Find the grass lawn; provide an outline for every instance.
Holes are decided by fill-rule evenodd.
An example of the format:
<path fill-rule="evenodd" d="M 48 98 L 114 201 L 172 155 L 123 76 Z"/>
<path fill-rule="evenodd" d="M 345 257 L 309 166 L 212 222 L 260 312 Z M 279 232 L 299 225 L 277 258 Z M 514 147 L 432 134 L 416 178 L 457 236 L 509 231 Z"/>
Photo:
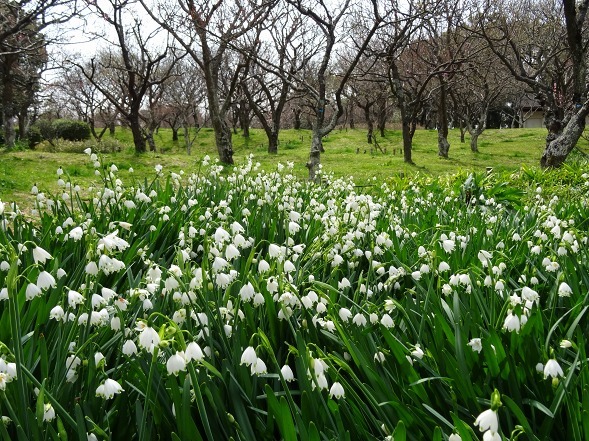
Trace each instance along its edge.
<path fill-rule="evenodd" d="M 543 148 L 546 131 L 542 129 L 519 129 L 487 130 L 479 139 L 479 153 L 475 154 L 470 151 L 468 136 L 465 143 L 460 143 L 458 128 L 450 131 L 450 160 L 440 159 L 437 155 L 437 133 L 433 130 L 419 130 L 415 133 L 413 156 L 416 166 L 409 166 L 403 162 L 401 131 L 388 131 L 384 138 L 378 138 L 379 145 L 386 153 L 371 150 L 365 139 L 365 129 L 350 130 L 336 130 L 324 140 L 325 153 L 321 157 L 324 170 L 338 176 L 352 175 L 358 185 L 365 185 L 375 178 L 378 182 L 397 175 L 418 173 L 436 176 L 463 170 L 483 170 L 487 167 L 492 167 L 497 171 L 517 170 L 520 166 L 533 167 L 538 165 Z M 50 150 L 41 145 L 36 150 L 18 151 L 0 151 L 0 199 L 6 202 L 15 200 L 22 204 L 26 200 L 33 184 L 37 183 L 41 191 L 56 192 L 56 169 L 61 166 L 74 182 L 85 188 L 95 180 L 94 169 L 87 156 L 81 153 L 86 144 L 70 144 Z M 207 154 L 213 159 L 217 157 L 212 129 L 204 128 L 200 132 L 192 149 L 192 155 L 188 156 L 183 147 L 183 137 L 176 144 L 171 141 L 171 130 L 162 128 L 156 136 L 158 151 L 140 155 L 134 154 L 130 131 L 118 128 L 116 136 L 119 145 L 123 146 L 120 152 L 104 154 L 105 164 L 114 164 L 123 172 L 120 178 L 125 179 L 129 174 L 125 171 L 132 167 L 135 176 L 142 178 L 150 174 L 156 164 L 163 164 L 164 170 L 192 172 L 196 171 L 202 158 Z M 307 130 L 282 130 L 278 155 L 268 155 L 267 150 L 267 141 L 263 131 L 253 129 L 249 140 L 238 134 L 233 136 L 235 164 L 242 164 L 251 153 L 266 171 L 273 169 L 277 163 L 295 162 L 294 173 L 303 179 L 308 175 L 305 166 L 308 155 L 311 133 Z M 588 141 L 583 140 L 582 147 L 586 147 Z"/>

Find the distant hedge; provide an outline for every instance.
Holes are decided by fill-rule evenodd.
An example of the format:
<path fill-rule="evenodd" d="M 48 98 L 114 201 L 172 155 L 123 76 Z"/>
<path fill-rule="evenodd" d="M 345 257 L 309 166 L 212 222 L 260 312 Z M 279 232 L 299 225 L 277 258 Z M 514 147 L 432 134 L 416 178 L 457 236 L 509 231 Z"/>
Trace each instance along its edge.
<path fill-rule="evenodd" d="M 40 120 L 36 122 L 34 131 L 40 133 L 43 139 L 50 141 L 54 139 L 62 139 L 70 141 L 80 141 L 90 139 L 91 133 L 89 125 L 85 122 L 77 120 L 65 119 L 58 119 L 53 121 L 45 120 Z"/>

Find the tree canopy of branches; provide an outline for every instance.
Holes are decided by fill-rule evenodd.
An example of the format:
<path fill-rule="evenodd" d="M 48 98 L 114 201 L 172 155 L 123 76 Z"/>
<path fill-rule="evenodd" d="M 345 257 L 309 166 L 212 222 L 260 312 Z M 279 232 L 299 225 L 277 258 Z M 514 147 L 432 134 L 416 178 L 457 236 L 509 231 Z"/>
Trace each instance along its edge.
<path fill-rule="evenodd" d="M 110 26 L 114 29 L 116 36 L 113 42 L 97 57 L 91 58 L 89 65 L 71 61 L 83 74 L 117 110 L 130 126 L 136 153 L 146 152 L 146 138 L 142 125 L 142 107 L 147 96 L 154 93 L 154 88 L 160 87 L 170 76 L 175 62 L 166 59 L 175 55 L 168 46 L 158 49 L 154 41 L 158 31 L 144 32 L 140 18 L 128 16 L 130 2 L 126 0 L 110 0 L 107 7 L 94 5 L 97 14 Z M 132 25 L 126 25 L 130 21 Z"/>
<path fill-rule="evenodd" d="M 255 31 L 258 26 L 265 21 L 268 16 L 273 0 L 248 0 L 241 2 L 218 0 L 214 1 L 174 0 L 162 1 L 155 7 L 142 0 L 142 4 L 154 21 L 169 32 L 180 46 L 191 57 L 201 70 L 205 81 L 209 115 L 214 132 L 217 149 L 221 163 L 233 164 L 232 134 L 228 119 L 234 94 L 245 66 L 243 60 L 238 60 L 231 70 L 226 89 L 222 87 L 222 71 L 227 56 L 242 43 L 245 35 Z M 243 48 L 246 53 L 248 48 Z"/>
<path fill-rule="evenodd" d="M 484 37 L 490 49 L 516 79 L 531 91 L 544 110 L 544 123 L 548 130 L 545 150 L 541 160 L 542 167 L 560 166 L 575 146 L 585 127 L 585 120 L 589 113 L 589 103 L 586 79 L 588 39 L 586 17 L 589 1 L 561 0 L 542 1 L 526 0 L 521 2 L 488 3 L 479 8 L 483 13 L 477 13 L 473 20 L 471 31 Z"/>

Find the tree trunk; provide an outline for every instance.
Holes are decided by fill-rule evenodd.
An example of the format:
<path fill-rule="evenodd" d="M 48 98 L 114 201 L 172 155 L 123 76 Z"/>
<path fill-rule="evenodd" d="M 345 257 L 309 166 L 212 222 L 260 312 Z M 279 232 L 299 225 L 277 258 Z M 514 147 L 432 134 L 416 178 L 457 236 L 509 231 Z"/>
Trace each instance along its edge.
<path fill-rule="evenodd" d="M 14 125 L 15 108 L 14 101 L 14 83 L 13 85 L 14 76 L 11 71 L 11 68 L 17 57 L 10 54 L 3 57 L 3 62 L 0 66 L 2 70 L 0 77 L 3 79 L 1 87 L 2 91 L 2 117 L 4 128 L 4 136 L 6 148 L 11 149 L 15 146 L 16 135 Z"/>
<path fill-rule="evenodd" d="M 149 150 L 153 152 L 157 151 L 156 150 L 156 146 L 154 138 L 154 129 L 150 128 L 147 128 L 149 129 L 145 131 L 145 138 L 149 146 Z"/>
<path fill-rule="evenodd" d="M 306 166 L 309 170 L 309 180 L 316 181 L 318 177 L 317 174 L 319 167 L 320 163 L 320 159 L 321 153 L 323 149 L 322 142 L 322 137 L 318 129 L 314 129 L 312 135 L 311 149 L 308 162 L 307 162 Z"/>
<path fill-rule="evenodd" d="M 115 135 L 115 122 L 113 121 L 108 124 L 109 134 L 112 137 L 116 136 Z"/>
<path fill-rule="evenodd" d="M 270 131 L 272 132 L 267 133 L 268 141 L 268 153 L 271 154 L 277 154 L 278 152 L 278 133 L 276 132 Z"/>
<path fill-rule="evenodd" d="M 301 128 L 301 115 L 302 109 L 298 108 L 297 108 L 293 110 L 294 118 L 294 127 L 292 127 L 296 130 L 300 130 Z"/>
<path fill-rule="evenodd" d="M 404 156 L 404 162 L 410 164 L 415 164 L 412 160 L 412 139 L 413 137 L 411 129 L 411 125 L 409 121 L 403 120 L 402 123 L 403 152 Z"/>
<path fill-rule="evenodd" d="M 184 136 L 187 154 L 187 155 L 191 156 L 191 149 L 192 143 L 190 137 L 189 129 L 189 125 L 185 124 L 183 127 Z"/>
<path fill-rule="evenodd" d="M 378 103 L 377 126 L 381 137 L 385 137 L 385 133 L 387 116 L 386 102 L 386 98 L 381 98 Z"/>
<path fill-rule="evenodd" d="M 448 135 L 448 120 L 446 108 L 446 91 L 445 86 L 446 85 L 442 84 L 440 90 L 440 97 L 438 109 L 438 130 L 438 155 L 444 158 L 448 158 L 448 154 L 450 145 L 447 139 Z"/>
<path fill-rule="evenodd" d="M 461 143 L 465 143 L 465 125 L 463 120 L 461 117 L 459 125 L 460 131 L 460 141 Z"/>
<path fill-rule="evenodd" d="M 573 115 L 561 133 L 548 142 L 542 157 L 540 163 L 543 168 L 552 167 L 558 167 L 562 165 L 566 159 L 568 155 L 574 148 L 585 128 L 585 120 L 589 112 L 589 101 L 586 101 L 576 114 Z"/>
<path fill-rule="evenodd" d="M 250 121 L 249 116 L 249 110 L 247 104 L 247 99 L 241 99 L 239 103 L 238 111 L 238 115 L 241 128 L 243 132 L 243 136 L 246 138 L 250 137 L 249 125 Z"/>
<path fill-rule="evenodd" d="M 447 139 L 447 133 L 446 134 L 445 136 L 444 131 L 442 128 L 438 128 L 438 155 L 443 158 L 447 159 L 450 146 L 450 145 Z M 447 132 L 447 128 L 446 127 L 446 132 Z"/>
<path fill-rule="evenodd" d="M 352 100 L 348 108 L 349 114 L 349 125 L 350 129 L 354 130 L 355 129 L 355 125 L 354 108 L 355 108 L 354 103 Z"/>
<path fill-rule="evenodd" d="M 176 127 L 172 127 L 172 141 L 174 142 L 178 142 L 178 128 Z"/>
<path fill-rule="evenodd" d="M 471 135 L 470 144 L 471 151 L 474 153 L 478 153 L 478 140 L 479 134 L 478 132 L 474 132 L 469 135 Z"/>
<path fill-rule="evenodd" d="M 231 165 L 235 162 L 233 160 L 232 137 L 232 129 L 226 121 L 222 119 L 217 115 L 213 118 L 212 113 L 211 115 L 215 136 L 215 141 L 220 161 L 225 164 Z"/>
<path fill-rule="evenodd" d="M 142 153 L 146 152 L 146 143 L 140 123 L 138 116 L 132 116 L 129 118 L 129 122 L 132 134 L 136 153 Z"/>
<path fill-rule="evenodd" d="M 365 118 L 367 125 L 368 132 L 367 133 L 367 140 L 368 144 L 372 144 L 372 141 L 374 129 L 374 124 L 372 119 L 370 110 L 371 106 L 368 104 L 364 107 L 363 107 Z"/>

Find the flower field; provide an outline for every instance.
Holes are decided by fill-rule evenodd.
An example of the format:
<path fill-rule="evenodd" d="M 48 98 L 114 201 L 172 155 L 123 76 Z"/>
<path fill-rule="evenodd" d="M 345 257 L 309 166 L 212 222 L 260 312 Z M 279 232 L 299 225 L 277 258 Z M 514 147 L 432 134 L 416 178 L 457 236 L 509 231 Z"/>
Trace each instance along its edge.
<path fill-rule="evenodd" d="M 87 152 L 96 169 L 96 186 L 80 189 L 58 169 L 52 194 L 33 187 L 37 210 L 31 218 L 0 202 L 0 388 L 1 438 L 8 440 L 226 440 L 420 440 L 589 440 L 589 372 L 586 340 L 589 333 L 589 177 L 581 170 L 563 170 L 552 182 L 543 174 L 521 172 L 510 177 L 458 175 L 442 179 L 416 178 L 390 181 L 359 189 L 350 181 L 325 177 L 316 185 L 290 176 L 291 163 L 272 173 L 259 172 L 252 158 L 245 166 L 226 171 L 206 158 L 197 173 L 174 174 L 156 167 L 153 180 L 141 180 Z"/>

